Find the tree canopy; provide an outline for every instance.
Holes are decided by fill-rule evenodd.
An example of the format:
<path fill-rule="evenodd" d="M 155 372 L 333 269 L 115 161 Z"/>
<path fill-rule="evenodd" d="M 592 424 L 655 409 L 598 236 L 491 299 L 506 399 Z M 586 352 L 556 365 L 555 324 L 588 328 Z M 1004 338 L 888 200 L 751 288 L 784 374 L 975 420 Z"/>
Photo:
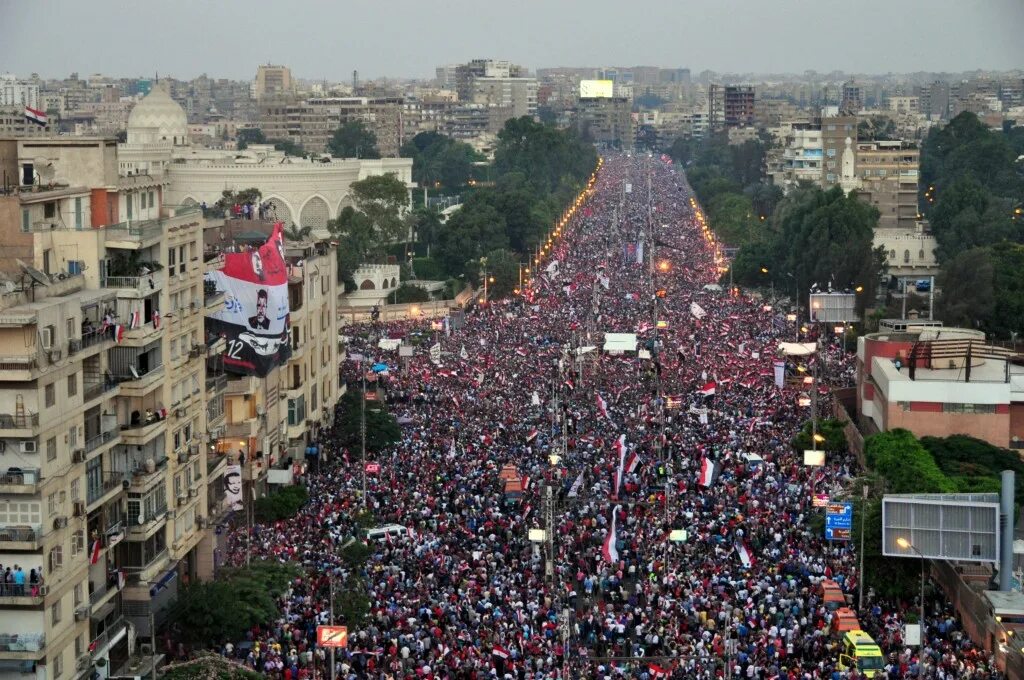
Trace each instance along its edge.
<path fill-rule="evenodd" d="M 949 325 L 978 328 L 998 338 L 1010 338 L 1013 334 L 1024 335 L 1024 275 L 1024 244 L 1003 244 L 967 250 L 958 254 L 945 265 L 938 279 L 938 311 L 941 318 Z"/>
<path fill-rule="evenodd" d="M 378 142 L 376 135 L 361 121 L 353 120 L 344 123 L 336 129 L 326 147 L 332 156 L 340 158 L 351 158 L 374 159 L 381 157 L 377 146 Z"/>
<path fill-rule="evenodd" d="M 400 151 L 401 156 L 413 159 L 413 181 L 430 186 L 438 185 L 449 188 L 461 187 L 466 185 L 473 173 L 473 163 L 483 159 L 471 146 L 436 132 L 421 132 L 403 145 Z"/>

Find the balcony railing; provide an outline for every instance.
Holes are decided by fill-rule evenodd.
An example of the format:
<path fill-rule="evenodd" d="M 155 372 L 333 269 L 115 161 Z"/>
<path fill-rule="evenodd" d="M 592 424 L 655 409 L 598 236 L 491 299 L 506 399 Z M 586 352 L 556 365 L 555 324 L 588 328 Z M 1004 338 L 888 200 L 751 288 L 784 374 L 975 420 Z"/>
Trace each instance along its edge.
<path fill-rule="evenodd" d="M 35 468 L 27 469 L 8 469 L 6 473 L 0 475 L 0 492 L 2 492 L 6 486 L 19 486 L 34 485 L 40 482 L 40 470 Z"/>
<path fill-rule="evenodd" d="M 93 451 L 116 438 L 119 434 L 119 428 L 112 428 L 114 429 L 107 430 L 87 439 L 83 447 L 86 453 Z"/>
<path fill-rule="evenodd" d="M 205 382 L 206 391 L 211 394 L 224 391 L 227 387 L 228 379 L 226 374 L 220 374 L 218 375 L 207 375 Z"/>
<path fill-rule="evenodd" d="M 39 589 L 38 584 L 27 583 L 18 585 L 11 583 L 0 583 L 0 597 L 39 597 Z M 41 566 L 36 570 L 41 572 Z"/>
<path fill-rule="evenodd" d="M 152 282 L 154 290 L 159 283 L 159 279 L 151 273 L 143 276 L 109 276 L 104 279 L 103 286 L 107 288 L 132 289 L 140 289 Z"/>
<path fill-rule="evenodd" d="M 103 472 L 101 478 L 98 483 L 87 485 L 87 503 L 92 504 L 114 489 L 123 487 L 124 475 L 116 472 Z"/>
<path fill-rule="evenodd" d="M 0 633 L 0 652 L 34 652 L 42 650 L 45 646 L 45 633 L 20 633 L 12 634 Z"/>
<path fill-rule="evenodd" d="M 7 542 L 34 542 L 40 540 L 42 536 L 42 532 L 39 527 L 23 526 L 12 526 L 0 527 L 0 543 Z"/>
<path fill-rule="evenodd" d="M 139 221 L 118 223 L 105 228 L 108 233 L 108 239 L 113 240 L 122 240 L 141 241 L 156 237 L 162 233 L 165 224 L 160 220 L 143 220 Z"/>
<path fill-rule="evenodd" d="M 137 371 L 137 374 L 124 374 L 120 373 L 114 376 L 114 378 L 118 383 L 145 379 L 148 376 L 163 372 L 164 366 L 161 364 L 156 366 L 151 367 L 144 371 Z"/>
<path fill-rule="evenodd" d="M 104 381 L 85 385 L 83 391 L 83 399 L 87 402 L 98 397 L 104 393 L 112 390 L 116 388 L 118 384 L 116 381 L 110 380 L 112 381 Z"/>
<path fill-rule="evenodd" d="M 0 414 L 0 430 L 15 429 L 27 429 L 39 426 L 39 416 L 37 412 L 30 414 Z"/>

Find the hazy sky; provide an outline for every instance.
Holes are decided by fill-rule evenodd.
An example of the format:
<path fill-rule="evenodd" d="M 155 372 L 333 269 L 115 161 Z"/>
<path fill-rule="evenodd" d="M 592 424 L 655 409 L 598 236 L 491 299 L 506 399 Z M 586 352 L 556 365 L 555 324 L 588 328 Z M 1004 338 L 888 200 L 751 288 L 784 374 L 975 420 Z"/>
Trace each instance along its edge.
<path fill-rule="evenodd" d="M 498 3 L 485 0 L 247 0 L 243 2 L 214 0 L 0 0 L 0 71 L 60 78 L 71 72 L 125 76 L 164 74 L 186 79 L 202 74 L 250 80 L 258 63 L 284 63 L 297 77 L 348 81 L 354 68 L 365 78 L 384 76 L 433 77 L 433 66 L 481 57 L 508 59 L 533 69 L 546 66 L 648 65 L 734 72 L 801 72 L 806 69 L 871 73 L 1024 68 L 1024 0 L 507 0 Z"/>

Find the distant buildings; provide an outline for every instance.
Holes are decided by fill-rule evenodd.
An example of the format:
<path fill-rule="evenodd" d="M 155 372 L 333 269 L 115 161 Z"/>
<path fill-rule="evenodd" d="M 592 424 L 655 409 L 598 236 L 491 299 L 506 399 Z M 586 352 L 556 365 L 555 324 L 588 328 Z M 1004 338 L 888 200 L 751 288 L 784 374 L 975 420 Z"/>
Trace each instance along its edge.
<path fill-rule="evenodd" d="M 293 83 L 290 69 L 285 66 L 267 64 L 258 66 L 256 75 L 253 84 L 253 96 L 257 101 L 269 96 L 291 95 L 295 94 L 295 88 Z"/>
<path fill-rule="evenodd" d="M 454 85 L 460 102 L 499 107 L 511 107 L 511 117 L 532 116 L 536 114 L 538 85 L 536 78 L 530 76 L 526 68 L 506 61 L 483 59 L 476 59 L 455 67 L 455 80 Z"/>
<path fill-rule="evenodd" d="M 289 141 L 300 144 L 306 152 L 323 153 L 327 152 L 327 144 L 337 129 L 346 122 L 361 121 L 377 137 L 377 147 L 383 157 L 396 157 L 402 144 L 406 141 L 404 124 L 403 99 L 398 97 L 312 97 L 301 99 L 293 97 L 268 97 L 260 100 L 258 125 L 268 140 Z"/>
<path fill-rule="evenodd" d="M 583 138 L 591 140 L 597 144 L 627 149 L 632 148 L 634 139 L 634 130 L 630 100 L 624 97 L 579 98 L 577 113 L 577 126 Z"/>
<path fill-rule="evenodd" d="M 0 74 L 0 107 L 30 107 L 34 109 L 41 109 L 40 91 L 38 83 L 19 79 L 15 76 L 10 74 Z"/>

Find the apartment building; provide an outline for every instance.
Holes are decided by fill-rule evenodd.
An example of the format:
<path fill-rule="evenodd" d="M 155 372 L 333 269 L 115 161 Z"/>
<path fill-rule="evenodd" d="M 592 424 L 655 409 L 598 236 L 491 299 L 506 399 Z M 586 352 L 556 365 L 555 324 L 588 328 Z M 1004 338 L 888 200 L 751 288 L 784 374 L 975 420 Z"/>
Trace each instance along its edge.
<path fill-rule="evenodd" d="M 857 138 L 857 128 L 858 120 L 856 116 L 840 115 L 842 116 L 823 116 L 820 122 L 823 154 L 822 174 L 820 184 L 826 189 L 830 188 L 840 182 L 842 157 L 848 138 L 855 142 Z"/>
<path fill-rule="evenodd" d="M 855 146 L 855 166 L 858 196 L 875 206 L 880 211 L 878 229 L 898 229 L 912 232 L 920 217 L 918 213 L 918 188 L 920 153 L 915 144 L 898 141 L 885 141 L 857 142 Z"/>
<path fill-rule="evenodd" d="M 294 94 L 295 88 L 289 67 L 284 66 L 267 64 L 258 66 L 252 89 L 254 98 L 261 99 L 268 96 Z"/>
<path fill-rule="evenodd" d="M 323 153 L 327 151 L 327 145 L 334 133 L 343 123 L 360 120 L 377 138 L 377 147 L 383 157 L 396 157 L 405 137 L 403 121 L 403 99 L 399 97 L 319 97 L 302 99 L 274 97 L 262 100 L 259 107 L 259 126 L 268 140 L 287 140 L 301 145 L 308 152 Z"/>
<path fill-rule="evenodd" d="M 577 111 L 577 124 L 584 139 L 589 139 L 597 143 L 623 148 L 632 148 L 634 139 L 634 130 L 630 100 L 623 97 L 596 97 L 594 98 L 580 98 Z"/>
<path fill-rule="evenodd" d="M 28 661 L 39 678 L 73 677 L 99 666 L 132 674 L 145 662 L 127 641 L 152 637 L 150 622 L 161 623 L 182 579 L 201 577 L 196 547 L 204 533 L 207 502 L 205 357 L 211 352 L 204 334 L 205 294 L 201 211 L 162 204 L 164 185 L 159 177 L 119 177 L 113 139 L 48 138 L 17 141 L 21 174 L 45 172 L 53 188 L 25 187 L 0 199 L 0 239 L 15 244 L 0 264 L 6 280 L 0 318 L 0 426 L 0 475 L 10 483 L 0 485 L 0 563 L 39 563 L 47 592 L 28 601 L 0 602 L 0 661 Z"/>

